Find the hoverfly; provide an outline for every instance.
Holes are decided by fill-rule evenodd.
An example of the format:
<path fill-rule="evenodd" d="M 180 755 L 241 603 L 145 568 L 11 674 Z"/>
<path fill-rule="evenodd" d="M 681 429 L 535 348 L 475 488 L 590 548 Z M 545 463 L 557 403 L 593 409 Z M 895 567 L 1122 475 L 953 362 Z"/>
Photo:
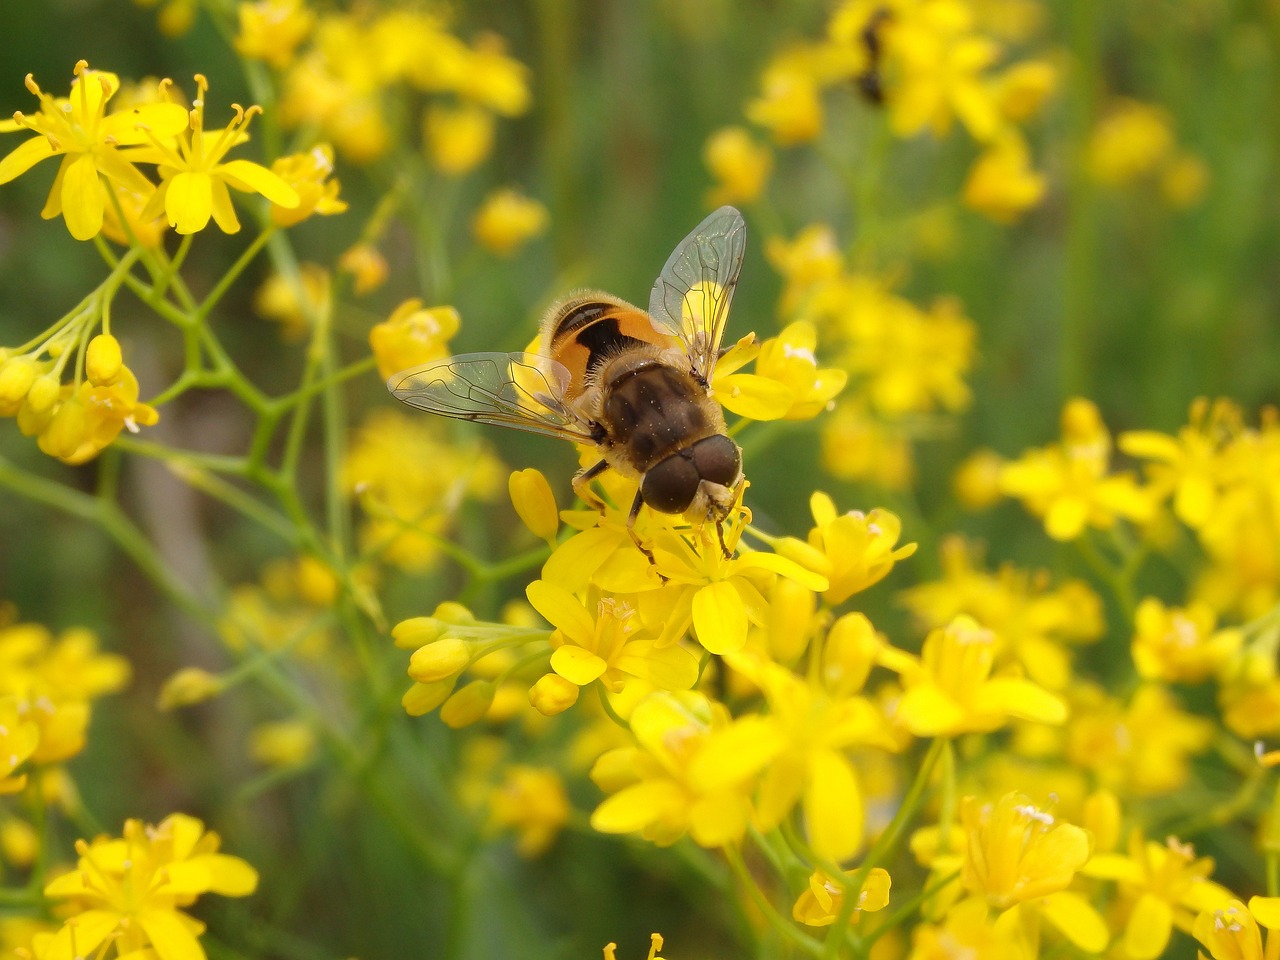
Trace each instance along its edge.
<path fill-rule="evenodd" d="M 740 448 L 727 436 L 724 415 L 709 386 L 745 250 L 745 222 L 737 209 L 725 205 L 708 216 L 675 248 L 652 287 L 648 312 L 597 289 L 575 292 L 549 308 L 542 322 L 539 353 L 468 353 L 400 372 L 387 381 L 392 394 L 409 405 L 443 416 L 505 426 L 595 446 L 601 459 L 576 473 L 572 487 L 581 499 L 601 510 L 605 506 L 588 485 L 608 468 L 640 482 L 626 524 L 633 541 L 652 560 L 653 556 L 633 530 L 641 507 L 719 525 L 729 514 L 743 480 Z"/>

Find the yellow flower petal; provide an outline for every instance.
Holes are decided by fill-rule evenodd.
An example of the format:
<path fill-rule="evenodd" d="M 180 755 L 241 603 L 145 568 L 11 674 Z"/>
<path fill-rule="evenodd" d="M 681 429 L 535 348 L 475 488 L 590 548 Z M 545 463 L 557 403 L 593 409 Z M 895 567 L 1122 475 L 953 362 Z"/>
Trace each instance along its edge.
<path fill-rule="evenodd" d="M 819 751 L 813 755 L 810 766 L 810 781 L 804 793 L 804 812 L 811 845 L 818 855 L 828 860 L 838 862 L 853 856 L 861 846 L 863 838 L 863 804 L 854 771 L 845 758 L 834 751 Z"/>
<path fill-rule="evenodd" d="M 221 230 L 229 235 L 239 232 L 240 223 L 236 214 L 226 182 L 213 176 L 210 180 L 210 195 L 212 207 L 212 215 Z"/>
<path fill-rule="evenodd" d="M 602 802 L 593 813 L 590 819 L 592 828 L 603 833 L 628 833 L 640 830 L 672 807 L 678 807 L 684 804 L 684 796 L 674 784 L 668 781 L 646 781 L 623 789 Z"/>
<path fill-rule="evenodd" d="M 1269 897 L 1253 896 L 1248 903 L 1248 909 L 1260 925 L 1270 930 L 1280 930 L 1280 897 Z"/>
<path fill-rule="evenodd" d="M 16 178 L 41 161 L 54 155 L 55 151 L 45 136 L 36 136 L 19 145 L 0 160 L 0 184 L 6 183 Z"/>
<path fill-rule="evenodd" d="M 1062 891 L 1040 900 L 1038 906 L 1041 914 L 1077 947 L 1090 954 L 1100 954 L 1107 946 L 1109 935 L 1107 927 L 1103 919 L 1085 898 L 1073 892 Z"/>
<path fill-rule="evenodd" d="M 164 205 L 169 224 L 180 234 L 192 234 L 204 229 L 212 215 L 213 210 L 212 191 L 212 179 L 207 173 L 183 171 L 177 174 L 168 182 L 164 197 Z"/>
<path fill-rule="evenodd" d="M 248 160 L 236 159 L 221 164 L 215 169 L 229 179 L 231 185 L 243 191 L 260 193 L 274 204 L 289 209 L 297 207 L 300 201 L 297 191 L 276 174 L 267 168 Z"/>
<path fill-rule="evenodd" d="M 700 588 L 693 598 L 693 620 L 699 642 L 710 652 L 716 654 L 730 653 L 742 648 L 746 640 L 748 625 L 747 615 L 740 595 L 732 583 L 724 580 Z"/>
<path fill-rule="evenodd" d="M 584 607 L 570 592 L 559 585 L 545 580 L 538 580 L 530 583 L 526 588 L 526 596 L 535 610 L 573 642 L 582 645 L 591 645 L 594 635 L 594 622 Z"/>
<path fill-rule="evenodd" d="M 1162 954 L 1170 938 L 1173 921 L 1173 910 L 1166 901 L 1150 893 L 1144 893 L 1137 900 L 1125 929 L 1123 942 L 1126 955 L 1137 960 L 1152 960 Z"/>
<path fill-rule="evenodd" d="M 162 960 L 206 960 L 206 955 L 196 936 L 182 921 L 182 915 L 175 910 L 149 909 L 137 911 L 137 921 L 150 939 L 153 948 Z"/>
<path fill-rule="evenodd" d="M 790 410 L 794 397 L 790 388 L 778 381 L 751 374 L 731 374 L 715 378 L 714 396 L 725 408 L 738 415 L 751 420 L 764 421 L 780 419 Z"/>
<path fill-rule="evenodd" d="M 550 661 L 551 667 L 559 675 L 580 686 L 590 683 L 604 674 L 608 666 L 605 660 L 580 646 L 564 645 L 553 652 Z"/>
<path fill-rule="evenodd" d="M 102 227 L 105 201 L 104 192 L 93 157 L 86 153 L 67 166 L 63 175 L 61 194 L 62 211 L 69 231 L 77 240 L 89 240 L 98 234 Z"/>

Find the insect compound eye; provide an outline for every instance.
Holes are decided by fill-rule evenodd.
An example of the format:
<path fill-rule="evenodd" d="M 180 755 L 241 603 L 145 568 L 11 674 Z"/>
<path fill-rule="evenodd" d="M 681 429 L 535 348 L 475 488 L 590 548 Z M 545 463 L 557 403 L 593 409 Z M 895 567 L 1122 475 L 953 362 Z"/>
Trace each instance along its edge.
<path fill-rule="evenodd" d="M 700 478 L 726 486 L 733 486 L 739 478 L 741 463 L 741 453 L 736 444 L 725 435 L 713 435 L 700 440 L 690 448 L 693 464 Z"/>
<path fill-rule="evenodd" d="M 673 455 L 661 461 L 645 473 L 640 490 L 643 501 L 652 508 L 660 512 L 676 514 L 683 513 L 691 504 L 698 490 L 700 478 L 698 470 L 686 452 Z"/>

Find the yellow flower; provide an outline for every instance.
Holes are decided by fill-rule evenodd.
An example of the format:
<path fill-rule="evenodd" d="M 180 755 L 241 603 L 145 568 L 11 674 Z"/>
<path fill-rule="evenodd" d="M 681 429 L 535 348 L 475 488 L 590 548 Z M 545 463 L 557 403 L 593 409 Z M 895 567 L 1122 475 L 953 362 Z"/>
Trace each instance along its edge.
<path fill-rule="evenodd" d="M 991 921 L 987 902 L 977 896 L 964 900 L 949 909 L 941 923 L 921 923 L 912 930 L 913 946 L 907 960 L 955 960 L 959 957 L 981 958 L 985 960 L 1028 960 L 1036 954 L 1024 943 L 1025 935 L 1016 925 Z"/>
<path fill-rule="evenodd" d="M 1028 210 L 1038 205 L 1045 194 L 1046 184 L 1044 176 L 1032 170 L 1029 151 L 1024 140 L 1019 135 L 1006 135 L 995 140 L 973 164 L 963 190 L 963 200 L 966 205 L 997 223 L 1008 224 L 1015 222 Z"/>
<path fill-rule="evenodd" d="M 966 616 L 957 616 L 949 625 L 932 630 L 924 642 L 919 661 L 900 667 L 904 691 L 898 706 L 897 719 L 916 736 L 954 736 L 961 733 L 991 731 L 1016 718 L 1060 725 L 1067 717 L 1067 705 L 1058 697 L 1034 683 L 1015 675 L 992 676 L 996 650 L 995 635 Z"/>
<path fill-rule="evenodd" d="M 460 323 L 459 313 L 451 306 L 424 308 L 421 300 L 414 298 L 404 302 L 394 310 L 388 319 L 374 326 L 369 335 L 370 345 L 378 364 L 379 375 L 386 378 L 407 369 L 447 357 L 450 353 L 447 341 L 457 333 Z"/>
<path fill-rule="evenodd" d="M 1280 930 L 1280 898 L 1255 896 L 1250 899 L 1248 906 L 1234 898 L 1219 906 L 1204 909 L 1196 918 L 1192 927 L 1192 934 L 1210 953 L 1213 960 L 1270 960 L 1277 955 L 1280 936 L 1275 931 Z M 1260 926 L 1267 929 L 1267 944 L 1264 950 Z"/>
<path fill-rule="evenodd" d="M 758 825 L 767 831 L 782 822 L 798 803 L 802 806 L 806 831 L 814 852 L 828 862 L 840 862 L 856 854 L 864 841 L 864 805 L 857 772 L 848 755 L 850 747 L 872 745 L 891 750 L 896 747 L 881 712 L 858 690 L 799 677 L 782 666 L 732 654 L 726 660 L 736 670 L 751 678 L 764 692 L 775 734 L 784 746 L 762 772 L 757 807 Z M 830 655 L 821 676 L 840 677 L 839 657 Z"/>
<path fill-rule="evenodd" d="M 1000 485 L 1005 495 L 1019 498 L 1030 512 L 1043 518 L 1047 534 L 1055 540 L 1070 541 L 1081 535 L 1087 525 L 1108 530 L 1120 517 L 1143 523 L 1154 515 L 1155 502 L 1149 493 L 1138 486 L 1130 474 L 1109 474 L 1111 438 L 1094 404 L 1086 399 L 1074 398 L 1065 405 L 1062 415 L 1063 443 L 1025 452 L 1020 459 L 1007 463 L 1000 473 Z"/>
<path fill-rule="evenodd" d="M 326 268 L 316 263 L 307 262 L 300 264 L 296 278 L 277 272 L 271 272 L 254 293 L 253 310 L 262 317 L 280 325 L 280 337 L 287 342 L 297 342 L 306 338 L 319 318 L 324 315 L 331 295 L 331 276 Z"/>
<path fill-rule="evenodd" d="M 846 891 L 846 886 L 833 880 L 820 869 L 810 875 L 807 889 L 802 893 L 793 906 L 792 915 L 794 919 L 809 926 L 826 926 L 834 923 L 841 910 Z M 888 905 L 891 879 L 887 871 L 877 866 L 869 871 L 857 893 L 857 905 L 852 913 L 851 923 L 856 924 L 860 919 L 863 912 L 877 912 Z M 843 876 L 847 880 L 855 871 L 846 871 Z"/>
<path fill-rule="evenodd" d="M 1145 840 L 1137 830 L 1131 836 L 1128 854 L 1096 854 L 1082 870 L 1086 876 L 1117 881 L 1129 911 L 1122 939 L 1125 956 L 1140 960 L 1152 960 L 1164 954 L 1174 927 L 1189 929 L 1198 913 L 1211 909 L 1230 899 L 1230 891 L 1208 880 L 1215 864 L 1211 857 L 1195 858 L 1194 848 L 1169 836 L 1164 844 Z"/>
<path fill-rule="evenodd" d="M 546 230 L 549 218 L 547 209 L 540 203 L 521 194 L 514 189 L 506 188 L 494 192 L 487 196 L 472 221 L 472 230 L 478 241 L 487 249 L 501 256 L 509 256 L 531 239 L 540 235 Z"/>
<path fill-rule="evenodd" d="M 1174 139 L 1169 116 L 1163 109 L 1136 101 L 1121 99 L 1113 103 L 1092 132 L 1087 148 L 1086 161 L 1088 170 L 1098 181 L 1110 185 L 1124 185 L 1155 171 L 1171 153 L 1174 147 Z"/>
<path fill-rule="evenodd" d="M 796 321 L 789 325 L 776 337 L 762 343 L 755 365 L 756 375 L 780 382 L 787 386 L 792 395 L 791 404 L 782 419 L 798 420 L 812 418 L 830 406 L 833 399 L 846 386 L 847 374 L 839 368 L 819 368 L 816 360 L 817 332 L 813 325 L 806 321 Z"/>
<path fill-rule="evenodd" d="M 832 606 L 841 604 L 852 595 L 868 588 L 887 576 L 897 562 L 914 554 L 917 547 L 914 543 L 895 548 L 901 531 L 901 523 L 896 514 L 877 508 L 867 513 L 851 511 L 838 515 L 833 501 L 826 493 L 816 492 L 810 497 L 810 507 L 815 523 L 808 536 L 808 543 L 826 558 L 830 566 L 827 587 L 821 589 Z"/>
<path fill-rule="evenodd" d="M 1101 599 L 1082 581 L 1069 581 L 1051 590 L 1047 571 L 1027 572 L 1006 564 L 993 574 L 980 569 L 980 551 L 960 536 L 946 536 L 940 547 L 943 578 L 905 590 L 899 597 L 927 629 L 942 626 L 964 613 L 995 633 L 999 645 L 996 657 L 1000 663 L 1016 660 L 1033 680 L 1053 690 L 1063 690 L 1073 679 L 1068 645 L 1098 641 L 1104 631 Z"/>
<path fill-rule="evenodd" d="M 823 122 L 822 107 L 817 84 L 812 76 L 788 63 L 778 63 L 766 68 L 761 81 L 761 95 L 745 107 L 746 116 L 752 122 L 768 130 L 775 143 L 781 146 L 792 146 L 813 140 L 821 133 Z"/>
<path fill-rule="evenodd" d="M 957 500 L 968 510 L 980 510 L 995 505 L 1002 497 L 999 487 L 999 473 L 1005 462 L 1003 457 L 995 451 L 988 448 L 980 448 L 969 455 L 956 470 L 951 483 Z"/>
<path fill-rule="evenodd" d="M 73 238 L 88 241 L 102 230 L 109 189 L 120 189 L 150 196 L 153 187 L 118 148 L 146 142 L 149 137 L 171 138 L 187 127 L 187 115 L 179 105 L 161 102 L 141 105 L 120 113 L 106 114 L 106 105 L 121 85 L 115 74 L 91 70 L 82 59 L 76 64 L 69 98 L 55 98 L 43 92 L 28 74 L 26 87 L 40 99 L 40 112 L 31 116 L 18 112 L 12 121 L 0 121 L 0 132 L 28 129 L 38 134 L 0 159 L 0 184 L 8 182 L 48 157 L 63 156 L 41 216 L 47 219 L 62 215 Z"/>
<path fill-rule="evenodd" d="M 1182 710 L 1173 694 L 1158 684 L 1145 684 L 1137 689 L 1126 704 L 1085 683 L 1078 682 L 1071 687 L 1072 719 L 1067 728 L 1066 757 L 1073 763 L 1094 773 L 1099 781 L 1124 795 L 1157 796 L 1178 790 L 1186 784 L 1190 775 L 1190 757 L 1207 749 L 1213 740 L 1213 724 L 1208 720 Z"/>
<path fill-rule="evenodd" d="M 66 960 L 93 955 L 100 945 L 111 940 L 120 956 L 149 947 L 166 960 L 204 960 L 206 955 L 198 939 L 205 926 L 182 911 L 204 892 L 229 896 L 249 896 L 257 886 L 257 873 L 245 860 L 217 852 L 221 839 L 192 817 L 175 813 L 154 827 L 133 819 L 126 822 L 121 840 L 102 836 L 89 843 L 77 841 L 78 862 L 76 868 L 47 884 L 44 896 L 68 902 L 76 912 L 64 921 L 41 960 Z"/>
<path fill-rule="evenodd" d="M 276 722 L 259 724 L 249 732 L 249 752 L 254 761 L 272 768 L 285 770 L 303 766 L 311 760 L 316 750 L 316 733 L 311 724 L 300 720 L 288 720 Z"/>
<path fill-rule="evenodd" d="M 902 429 L 872 414 L 861 401 L 840 402 L 831 418 L 827 418 L 822 427 L 822 460 L 824 468 L 838 479 L 870 482 L 887 490 L 898 491 L 909 489 L 915 478 L 915 467 L 910 442 Z"/>
<path fill-rule="evenodd" d="M 204 126 L 208 81 L 198 73 L 195 78 L 198 93 L 190 113 L 190 128 L 175 137 L 166 137 L 154 131 L 149 132 L 150 148 L 138 148 L 132 154 L 133 160 L 156 163 L 163 180 L 143 213 L 144 218 L 164 211 L 169 223 L 180 234 L 190 234 L 205 229 L 211 217 L 223 231 L 229 234 L 239 232 L 240 223 L 232 205 L 228 186 L 244 192 L 261 194 L 274 204 L 287 208 L 297 207 L 300 201 L 298 193 L 275 173 L 256 163 L 244 159 L 223 160 L 228 151 L 248 139 L 247 128 L 258 107 L 243 108 L 233 104 L 235 116 L 226 128 L 217 132 L 206 131 Z"/>
<path fill-rule="evenodd" d="M 505 43 L 501 37 L 490 32 L 479 36 L 460 64 L 456 74 L 450 78 L 450 87 L 461 96 L 471 100 L 502 116 L 517 116 L 527 111 L 530 100 L 528 67 L 505 54 Z"/>
<path fill-rule="evenodd" d="M 24 717 L 17 699 L 12 696 L 2 696 L 0 700 L 0 795 L 18 792 L 25 788 L 27 778 L 25 774 L 14 775 L 16 770 L 34 754 L 40 738 L 39 726 Z"/>
<path fill-rule="evenodd" d="M 341 186 L 336 179 L 330 179 L 334 168 L 333 149 L 328 143 L 321 143 L 305 152 L 279 158 L 272 163 L 272 172 L 297 193 L 299 200 L 293 207 L 273 203 L 271 207 L 271 220 L 278 226 L 289 227 L 315 214 L 327 216 L 345 212 L 348 204 L 337 197 Z"/>
<path fill-rule="evenodd" d="M 512 502 L 521 520 L 534 535 L 546 541 L 554 548 L 560 520 L 553 491 L 542 473 L 533 468 L 512 472 L 509 478 L 508 486 Z"/>
<path fill-rule="evenodd" d="M 610 750 L 598 759 L 591 772 L 592 781 L 612 795 L 597 807 L 591 818 L 592 828 L 605 833 L 640 833 L 655 844 L 670 845 L 686 833 L 703 847 L 718 847 L 740 840 L 748 827 L 751 809 L 750 798 L 758 772 L 784 747 L 769 718 L 753 716 L 730 720 L 725 710 L 697 694 L 676 695 L 658 692 L 647 697 L 631 712 L 630 725 L 637 745 Z"/>
<path fill-rule="evenodd" d="M 560 775 L 552 768 L 513 764 L 505 770 L 502 783 L 493 789 L 489 796 L 490 825 L 502 829 L 515 829 L 517 833 L 516 850 L 524 858 L 536 858 L 547 850 L 568 821 L 571 807 Z"/>
<path fill-rule="evenodd" d="M 886 58 L 893 64 L 898 80 L 888 99 L 891 126 L 897 135 L 909 138 L 928 127 L 937 138 L 945 135 L 957 117 L 976 140 L 989 141 L 999 128 L 1000 114 L 995 95 L 984 74 L 1000 55 L 1000 44 L 976 32 L 970 5 L 960 0 L 926 0 L 894 13 L 885 32 Z"/>
<path fill-rule="evenodd" d="M 493 114 L 483 107 L 467 104 L 456 106 L 433 104 L 426 111 L 423 122 L 423 138 L 429 158 L 443 174 L 458 176 L 472 170 L 491 153 L 496 123 Z"/>
<path fill-rule="evenodd" d="M 1131 431 L 1121 434 L 1117 442 L 1120 449 L 1130 456 L 1148 461 L 1145 469 L 1153 494 L 1161 499 L 1172 496 L 1174 512 L 1181 521 L 1198 530 L 1208 525 L 1218 508 L 1223 488 L 1235 478 L 1239 469 L 1232 452 L 1238 449 L 1245 433 L 1240 408 L 1230 400 L 1199 398 L 1191 404 L 1188 425 L 1180 429 L 1176 437 L 1153 431 Z"/>
<path fill-rule="evenodd" d="M 1075 875 L 1091 856 L 1092 844 L 1088 832 L 1037 808 L 1023 794 L 1007 793 L 994 804 L 981 802 L 974 796 L 965 797 L 960 804 L 960 822 L 967 844 L 960 878 L 965 888 L 998 910 L 1006 911 L 1024 904 L 1046 919 L 1076 945 L 1091 953 L 1098 953 L 1107 945 L 1107 925 L 1083 896 L 1065 891 Z"/>
<path fill-rule="evenodd" d="M 740 650 L 746 641 L 749 623 L 761 624 L 767 607 L 763 592 L 777 575 L 794 580 L 812 590 L 825 591 L 829 585 L 826 578 L 781 555 L 763 551 L 751 551 L 725 557 L 725 547 L 731 554 L 736 549 L 742 530 L 743 519 L 740 514 L 736 521 L 725 521 L 724 545 L 708 525 L 694 532 L 692 537 L 679 536 L 669 529 L 660 531 L 654 542 L 655 567 L 669 581 L 665 593 L 671 597 L 671 608 L 689 610 L 698 641 L 711 653 L 721 654 Z"/>
<path fill-rule="evenodd" d="M 1132 644 L 1132 655 L 1139 674 L 1144 679 L 1171 682 L 1200 682 L 1216 674 L 1241 648 L 1243 636 L 1239 630 L 1229 629 L 1215 631 L 1216 614 L 1207 604 L 1194 602 L 1183 608 L 1167 608 L 1156 598 L 1146 597 L 1139 605 L 1135 614 L 1135 632 Z"/>
<path fill-rule="evenodd" d="M 707 194 L 707 206 L 717 207 L 723 204 L 749 203 L 757 199 L 763 191 L 773 166 L 773 156 L 768 147 L 757 142 L 745 128 L 738 126 L 720 128 L 711 134 L 703 148 L 703 161 L 718 185 Z"/>
<path fill-rule="evenodd" d="M 315 15 L 302 0 L 256 0 L 256 2 L 240 2 L 237 7 L 239 30 L 234 42 L 236 51 L 245 58 L 262 60 L 275 69 L 282 69 L 292 61 L 297 47 L 310 33 L 315 23 Z"/>
<path fill-rule="evenodd" d="M 686 690 L 692 687 L 698 677 L 698 660 L 690 651 L 679 645 L 659 646 L 656 632 L 647 628 L 633 606 L 624 599 L 589 594 L 591 610 L 560 585 L 544 580 L 535 580 L 525 589 L 529 601 L 540 614 L 556 627 L 551 639 L 552 646 L 551 667 L 560 676 L 579 686 L 584 686 L 598 679 L 610 691 L 619 692 L 630 677 L 646 680 L 658 689 Z"/>
<path fill-rule="evenodd" d="M 834 230 L 826 223 L 814 223 L 802 229 L 790 242 L 774 235 L 768 238 L 765 249 L 767 259 L 784 280 L 785 287 L 779 302 L 779 309 L 785 316 L 796 312 L 819 290 L 837 279 L 843 271 L 844 263 Z"/>
<path fill-rule="evenodd" d="M 373 244 L 368 242 L 360 242 L 345 250 L 338 260 L 338 269 L 353 276 L 353 290 L 358 295 L 368 293 L 380 286 L 385 282 L 389 274 L 389 267 L 385 258 Z"/>
<path fill-rule="evenodd" d="M 31 757 L 34 763 L 44 764 L 62 762 L 83 750 L 93 700 L 122 688 L 129 681 L 129 662 L 116 655 L 99 653 L 96 636 L 82 628 L 67 629 L 56 638 L 43 626 L 29 622 L 0 626 L 0 697 L 14 697 L 24 719 L 35 723 L 40 732 L 39 742 Z"/>

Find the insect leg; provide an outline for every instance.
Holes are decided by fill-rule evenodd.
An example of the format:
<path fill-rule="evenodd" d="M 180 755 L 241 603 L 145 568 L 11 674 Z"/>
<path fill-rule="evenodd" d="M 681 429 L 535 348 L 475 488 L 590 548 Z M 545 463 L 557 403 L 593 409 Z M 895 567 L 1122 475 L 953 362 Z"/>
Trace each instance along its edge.
<path fill-rule="evenodd" d="M 634 528 L 640 511 L 644 503 L 641 494 L 637 492 L 627 519 L 627 532 L 637 547 L 647 558 L 651 566 L 656 567 L 656 560 L 653 551 L 646 547 Z"/>
<path fill-rule="evenodd" d="M 723 520 L 716 522 L 716 530 L 723 557 L 727 560 L 732 558 L 733 554 L 726 542 L 724 532 Z"/>
<path fill-rule="evenodd" d="M 593 466 L 579 470 L 572 480 L 571 485 L 576 495 L 591 507 L 603 513 L 606 508 L 606 504 L 590 487 L 590 481 L 605 471 L 609 466 L 607 460 L 601 460 Z"/>

